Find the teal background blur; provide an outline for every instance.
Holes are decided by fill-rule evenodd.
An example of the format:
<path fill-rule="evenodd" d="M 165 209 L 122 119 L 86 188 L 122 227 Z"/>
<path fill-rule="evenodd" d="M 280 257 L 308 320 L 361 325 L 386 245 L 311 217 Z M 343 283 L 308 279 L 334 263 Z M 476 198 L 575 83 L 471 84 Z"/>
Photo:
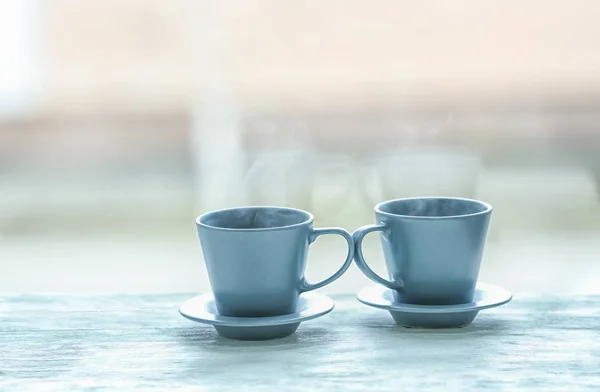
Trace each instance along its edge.
<path fill-rule="evenodd" d="M 480 278 L 517 292 L 598 292 L 600 276 L 600 40 L 600 4 L 594 1 L 431 1 L 423 4 L 406 1 L 174 1 L 110 0 L 101 2 L 0 0 L 0 292 L 201 292 L 210 290 L 193 220 L 206 210 L 237 205 L 266 204 L 288 205 L 312 211 L 319 226 L 338 225 L 350 230 L 373 221 L 372 207 L 378 201 L 405 196 L 446 195 L 479 198 L 492 204 L 495 209 Z M 325 238 L 313 245 L 308 270 L 310 280 L 329 275 L 341 262 L 343 242 Z M 370 283 L 355 267 L 325 291 L 356 291 Z M 377 239 L 366 240 L 366 253 L 379 272 L 385 271 Z"/>

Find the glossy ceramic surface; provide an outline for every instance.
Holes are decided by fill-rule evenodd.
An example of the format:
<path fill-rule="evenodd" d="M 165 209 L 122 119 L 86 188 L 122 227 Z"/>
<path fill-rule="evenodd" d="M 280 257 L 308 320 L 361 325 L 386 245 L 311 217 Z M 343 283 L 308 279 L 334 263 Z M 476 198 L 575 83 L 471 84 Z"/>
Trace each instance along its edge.
<path fill-rule="evenodd" d="M 492 210 L 490 205 L 479 201 L 459 198 L 428 197 L 401 199 L 381 203 L 375 207 L 376 224 L 359 228 L 354 233 L 356 264 L 366 276 L 375 282 L 395 290 L 396 300 L 400 302 L 425 305 L 448 305 L 472 302 L 478 276 Z M 375 231 L 379 232 L 389 280 L 380 277 L 369 267 L 363 257 L 362 242 L 366 234 Z"/>
<path fill-rule="evenodd" d="M 208 293 L 193 298 L 183 303 L 179 308 L 179 312 L 183 317 L 196 322 L 213 325 L 219 334 L 227 338 L 239 340 L 264 340 L 284 337 L 294 333 L 300 324 L 302 322 L 317 318 L 331 312 L 335 305 L 332 299 L 324 295 L 316 293 L 305 293 L 300 296 L 297 310 L 290 314 L 268 317 L 231 317 L 219 315 L 215 303 L 212 293 Z"/>
<path fill-rule="evenodd" d="M 314 229 L 313 224 L 314 218 L 310 213 L 297 209 L 278 207 L 243 207 L 210 212 L 199 217 L 196 222 L 198 232 L 215 301 L 219 314 L 234 317 L 264 317 L 290 314 L 296 310 L 300 294 L 325 286 L 340 277 L 347 269 L 352 262 L 354 247 L 352 237 L 346 230 L 339 228 L 324 228 Z M 304 276 L 309 246 L 320 236 L 326 234 L 334 234 L 342 236 L 347 242 L 347 251 L 342 265 L 332 276 L 317 283 L 309 283 Z"/>
<path fill-rule="evenodd" d="M 469 303 L 452 305 L 418 305 L 399 302 L 395 300 L 394 290 L 378 285 L 370 286 L 360 291 L 357 295 L 357 299 L 363 304 L 380 309 L 388 310 L 398 325 L 416 328 L 454 328 L 470 325 L 477 315 L 479 311 L 508 303 L 512 298 L 512 294 L 503 288 L 481 282 L 477 284 L 473 301 Z"/>

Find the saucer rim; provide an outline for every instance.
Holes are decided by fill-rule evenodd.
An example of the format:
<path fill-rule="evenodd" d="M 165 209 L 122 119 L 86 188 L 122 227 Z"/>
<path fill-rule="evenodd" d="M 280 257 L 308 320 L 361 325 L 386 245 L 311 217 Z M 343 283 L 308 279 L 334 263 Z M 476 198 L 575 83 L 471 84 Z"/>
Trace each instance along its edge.
<path fill-rule="evenodd" d="M 306 299 L 309 303 L 309 307 L 300 312 L 296 312 L 284 315 L 265 317 L 242 317 L 222 316 L 208 311 L 207 305 L 210 301 L 214 301 L 214 295 L 210 292 L 190 298 L 183 302 L 178 309 L 179 314 L 185 318 L 192 321 L 216 326 L 248 328 L 255 327 L 266 327 L 287 325 L 306 321 L 320 317 L 331 312 L 335 307 L 335 302 L 328 296 L 320 293 L 312 292 L 302 293 L 300 296 Z M 186 311 L 185 307 L 193 305 L 202 308 L 198 311 Z"/>
<path fill-rule="evenodd" d="M 372 285 L 362 289 L 356 296 L 357 300 L 365 305 L 394 312 L 433 314 L 447 314 L 479 311 L 503 305 L 511 301 L 513 297 L 509 291 L 499 286 L 481 282 L 477 282 L 476 289 L 490 294 L 480 300 L 464 304 L 444 305 L 427 305 L 407 304 L 391 301 L 382 296 L 384 293 L 392 290 L 380 285 Z"/>

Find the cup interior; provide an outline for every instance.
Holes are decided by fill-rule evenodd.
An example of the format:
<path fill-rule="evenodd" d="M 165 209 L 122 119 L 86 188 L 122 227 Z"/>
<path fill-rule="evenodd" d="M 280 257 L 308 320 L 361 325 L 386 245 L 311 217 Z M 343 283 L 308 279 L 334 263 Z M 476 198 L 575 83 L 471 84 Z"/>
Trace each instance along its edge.
<path fill-rule="evenodd" d="M 483 202 L 468 199 L 456 198 L 450 198 L 433 197 L 429 198 L 416 198 L 402 199 L 385 202 L 377 206 L 376 210 L 380 212 L 394 215 L 412 217 L 452 217 L 465 216 L 483 213 L 491 210 L 491 206 Z"/>
<path fill-rule="evenodd" d="M 254 230 L 278 228 L 288 227 L 302 224 L 312 219 L 311 215 L 303 211 L 289 208 L 277 207 L 249 207 L 245 208 L 237 208 L 215 211 L 205 214 L 198 218 L 197 223 L 214 228 L 237 230 Z"/>

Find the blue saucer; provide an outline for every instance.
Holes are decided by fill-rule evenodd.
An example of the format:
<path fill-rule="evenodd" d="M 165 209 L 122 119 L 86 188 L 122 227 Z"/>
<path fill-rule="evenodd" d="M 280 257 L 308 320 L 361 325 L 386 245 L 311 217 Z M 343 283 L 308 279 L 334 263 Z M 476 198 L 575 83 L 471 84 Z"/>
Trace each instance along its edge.
<path fill-rule="evenodd" d="M 195 297 L 183 303 L 179 308 L 179 312 L 183 317 L 196 322 L 213 325 L 219 334 L 227 338 L 239 340 L 263 340 L 279 338 L 293 334 L 302 322 L 317 318 L 331 312 L 335 305 L 332 299 L 322 294 L 312 292 L 302 294 L 299 299 L 297 311 L 291 314 L 269 317 L 232 317 L 219 315 L 215 306 L 213 294 L 209 293 Z"/>
<path fill-rule="evenodd" d="M 512 298 L 511 293 L 499 287 L 483 283 L 478 283 L 475 292 L 474 300 L 470 303 L 451 305 L 419 305 L 402 303 L 394 300 L 393 291 L 385 287 L 378 285 L 371 286 L 364 289 L 357 294 L 357 298 L 361 303 L 376 308 L 388 310 L 398 325 L 413 328 L 456 328 L 470 325 L 481 310 L 492 308 L 508 303 Z"/>

